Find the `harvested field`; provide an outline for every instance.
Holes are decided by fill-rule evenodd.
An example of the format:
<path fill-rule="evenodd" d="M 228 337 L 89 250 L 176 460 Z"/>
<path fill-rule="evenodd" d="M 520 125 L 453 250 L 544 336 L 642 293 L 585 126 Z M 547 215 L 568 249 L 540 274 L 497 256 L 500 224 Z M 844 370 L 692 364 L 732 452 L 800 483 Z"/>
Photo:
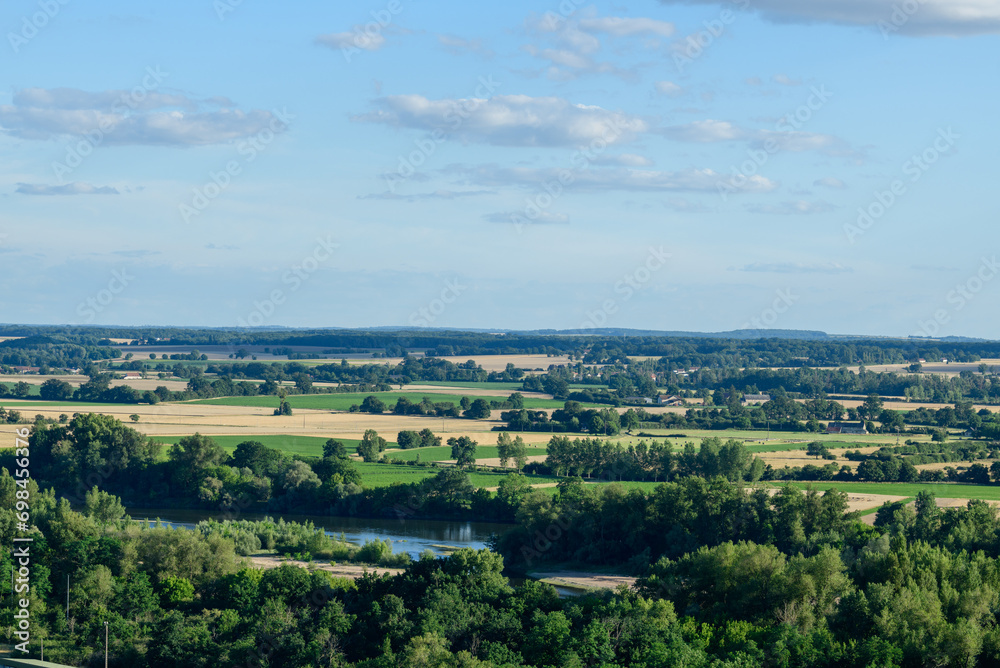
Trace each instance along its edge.
<path fill-rule="evenodd" d="M 844 450 L 830 450 L 831 454 L 837 454 L 837 460 L 829 460 L 808 456 L 804 449 L 769 453 L 765 451 L 756 455 L 775 468 L 780 468 L 785 466 L 794 467 L 800 467 L 810 464 L 821 467 L 835 462 L 838 466 L 848 466 L 854 469 L 859 462 L 853 462 L 843 457 Z M 877 451 L 879 447 L 853 448 L 865 454 Z"/>

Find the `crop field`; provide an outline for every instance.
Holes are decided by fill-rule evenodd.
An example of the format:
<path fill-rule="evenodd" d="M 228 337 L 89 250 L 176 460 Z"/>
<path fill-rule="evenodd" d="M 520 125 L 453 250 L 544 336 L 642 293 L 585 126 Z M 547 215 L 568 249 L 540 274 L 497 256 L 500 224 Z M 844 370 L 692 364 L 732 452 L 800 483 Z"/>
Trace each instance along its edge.
<path fill-rule="evenodd" d="M 418 448 L 403 450 L 396 449 L 388 450 L 384 453 L 387 457 L 408 461 L 416 460 L 419 454 L 420 461 L 426 462 L 433 461 L 446 461 L 451 460 L 451 448 L 447 446 L 438 447 Z M 499 457 L 497 446 L 481 445 L 476 448 L 476 455 L 477 461 L 481 459 L 494 459 Z M 529 456 L 546 456 L 546 449 L 542 447 L 528 447 L 525 452 Z"/>
<path fill-rule="evenodd" d="M 906 497 L 914 497 L 922 491 L 931 491 L 939 498 L 954 499 L 980 499 L 992 501 L 1000 501 L 1000 486 L 941 483 L 872 483 L 850 482 L 791 482 L 787 484 L 803 489 L 811 487 L 817 490 L 823 491 L 833 489 L 848 493 L 891 495 Z"/>
<path fill-rule="evenodd" d="M 360 405 L 366 397 L 374 395 L 384 402 L 390 410 L 400 397 L 404 397 L 417 404 L 426 396 L 435 403 L 452 402 L 457 406 L 464 395 L 429 393 L 425 395 L 417 392 L 382 392 L 380 393 L 351 393 L 292 395 L 287 398 L 293 409 L 329 410 L 348 411 L 352 405 Z M 226 397 L 198 400 L 185 403 L 213 405 L 259 407 L 278 407 L 278 398 L 274 396 L 253 396 L 251 397 Z M 525 407 L 533 409 L 544 408 L 561 408 L 565 402 L 552 399 L 545 399 L 526 397 L 524 401 Z M 470 401 L 478 398 L 473 394 L 469 394 Z"/>

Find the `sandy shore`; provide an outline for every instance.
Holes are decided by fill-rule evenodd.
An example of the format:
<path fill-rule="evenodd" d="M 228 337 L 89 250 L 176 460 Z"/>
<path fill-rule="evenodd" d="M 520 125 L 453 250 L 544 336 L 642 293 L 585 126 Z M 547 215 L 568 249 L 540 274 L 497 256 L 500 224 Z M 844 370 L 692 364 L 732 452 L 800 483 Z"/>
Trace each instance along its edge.
<path fill-rule="evenodd" d="M 531 576 L 549 584 L 578 589 L 615 589 L 621 585 L 632 586 L 637 578 L 627 576 L 573 571 L 556 571 L 554 572 L 538 572 L 530 573 Z"/>
<path fill-rule="evenodd" d="M 311 563 L 292 559 L 284 559 L 274 555 L 262 555 L 246 557 L 253 566 L 262 569 L 273 569 L 287 564 L 309 569 L 323 570 L 336 576 L 352 579 L 360 578 L 366 573 L 397 575 L 403 572 L 403 569 L 344 563 L 316 562 Z"/>

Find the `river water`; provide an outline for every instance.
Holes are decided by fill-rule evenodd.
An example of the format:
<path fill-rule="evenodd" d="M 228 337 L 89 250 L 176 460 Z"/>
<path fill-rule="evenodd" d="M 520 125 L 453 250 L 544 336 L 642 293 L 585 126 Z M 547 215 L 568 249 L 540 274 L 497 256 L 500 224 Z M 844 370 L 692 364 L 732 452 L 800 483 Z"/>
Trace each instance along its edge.
<path fill-rule="evenodd" d="M 440 556 L 460 547 L 483 549 L 492 535 L 500 535 L 512 529 L 514 525 L 484 522 L 443 521 L 410 519 L 378 519 L 301 515 L 281 515 L 286 521 L 303 522 L 308 521 L 325 530 L 328 535 L 339 537 L 342 533 L 348 542 L 359 545 L 376 538 L 392 540 L 394 552 L 408 552 L 413 559 L 418 559 L 421 552 L 428 549 Z M 154 522 L 158 518 L 165 524 L 192 529 L 198 522 L 210 519 L 221 520 L 233 518 L 224 513 L 192 510 L 166 509 L 135 509 L 128 512 L 133 519 Z M 263 520 L 268 515 L 244 513 L 238 519 Z M 269 515 L 277 521 L 279 515 Z"/>

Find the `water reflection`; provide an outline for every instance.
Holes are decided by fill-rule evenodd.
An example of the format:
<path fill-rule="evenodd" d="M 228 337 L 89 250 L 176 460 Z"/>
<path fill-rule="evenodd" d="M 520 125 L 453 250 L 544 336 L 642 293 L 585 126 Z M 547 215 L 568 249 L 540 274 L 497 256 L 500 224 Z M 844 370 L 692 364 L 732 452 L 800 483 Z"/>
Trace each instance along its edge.
<path fill-rule="evenodd" d="M 347 541 L 360 546 L 365 542 L 378 538 L 392 540 L 394 552 L 408 552 L 415 560 L 425 550 L 431 550 L 435 555 L 442 556 L 459 547 L 483 549 L 492 535 L 501 535 L 511 529 L 513 525 L 484 522 L 462 522 L 412 519 L 394 519 L 350 518 L 303 515 L 281 515 L 287 521 L 303 522 L 310 521 L 330 535 L 339 537 L 342 533 Z M 164 524 L 191 529 L 200 521 L 210 519 L 225 520 L 227 514 L 193 510 L 165 509 L 136 509 L 128 512 L 135 520 L 148 519 L 152 524 L 158 517 Z M 269 516 L 263 514 L 243 513 L 239 519 L 262 520 Z M 278 519 L 278 515 L 268 515 L 274 519 Z"/>

